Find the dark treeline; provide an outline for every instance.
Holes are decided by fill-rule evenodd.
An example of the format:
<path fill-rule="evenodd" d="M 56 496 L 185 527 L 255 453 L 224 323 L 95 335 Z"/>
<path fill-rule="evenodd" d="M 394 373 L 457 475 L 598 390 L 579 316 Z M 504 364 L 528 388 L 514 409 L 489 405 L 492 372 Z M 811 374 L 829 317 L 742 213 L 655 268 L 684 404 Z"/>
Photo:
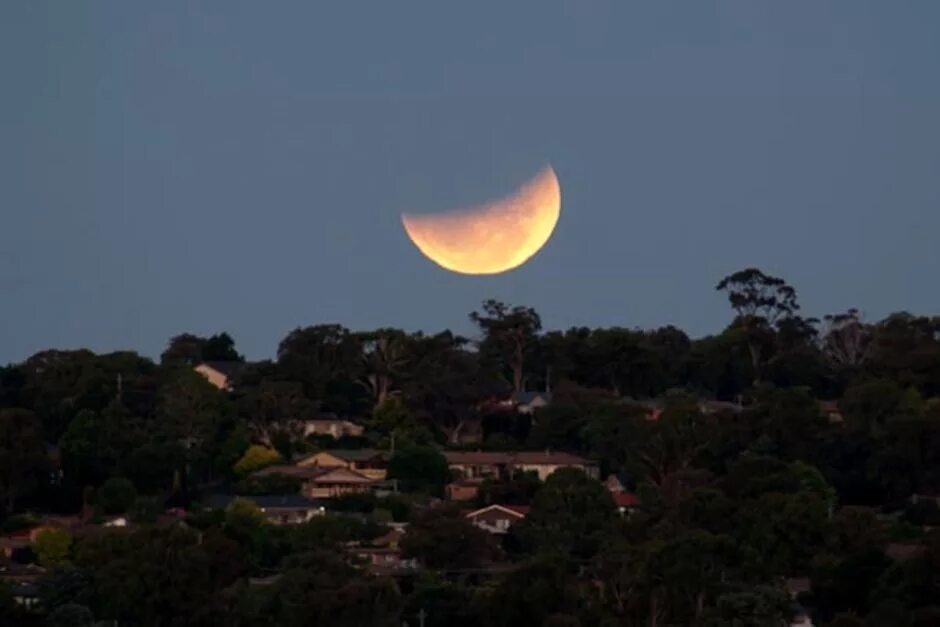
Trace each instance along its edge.
<path fill-rule="evenodd" d="M 158 363 L 132 352 L 44 351 L 0 370 L 0 506 L 6 532 L 40 516 L 125 514 L 140 524 L 131 532 L 94 534 L 35 550 L 45 569 L 40 610 L 25 611 L 0 590 L 0 624 L 119 625 L 419 625 L 479 625 L 710 625 L 785 625 L 792 619 L 794 601 L 784 582 L 807 578 L 811 584 L 797 600 L 812 611 L 817 625 L 934 625 L 940 622 L 940 536 L 930 528 L 940 522 L 935 499 L 940 483 L 940 318 L 899 313 L 871 322 L 854 310 L 814 318 L 802 314 L 795 289 L 780 279 L 749 268 L 726 277 L 716 287 L 729 298 L 729 326 L 719 334 L 693 340 L 674 326 L 645 330 L 623 327 L 544 331 L 536 310 L 489 300 L 469 316 L 480 332 L 475 338 L 387 329 L 356 333 L 334 323 L 298 328 L 283 338 L 272 361 L 245 363 L 230 335 L 173 337 Z M 385 503 L 346 503 L 366 516 L 329 515 L 292 529 L 265 525 L 252 510 L 201 514 L 197 503 L 211 490 L 244 488 L 254 449 L 288 461 L 325 446 L 390 448 L 394 441 L 393 465 L 405 492 Z M 542 484 L 525 477 L 485 486 L 479 501 L 528 504 L 532 511 L 502 542 L 495 542 L 448 505 L 428 506 L 444 493 L 439 450 L 443 448 L 562 450 L 589 457 L 639 495 L 641 506 L 628 518 L 619 517 L 603 485 L 576 471 L 558 471 Z M 345 557 L 343 543 L 375 537 L 387 512 L 396 520 L 410 521 L 404 551 L 426 567 L 406 581 L 368 574 Z M 300 421 L 332 414 L 366 425 L 365 435 L 332 442 L 301 434 Z M 494 411 L 492 401 L 551 389 L 552 403 L 530 415 Z M 216 388 L 193 368 L 202 362 L 240 363 L 229 391 Z M 194 512 L 185 527 L 150 524 L 172 506 Z M 276 584 L 251 585 L 251 579 L 277 572 Z M 891 558 L 898 546 L 909 548 L 910 559 Z"/>

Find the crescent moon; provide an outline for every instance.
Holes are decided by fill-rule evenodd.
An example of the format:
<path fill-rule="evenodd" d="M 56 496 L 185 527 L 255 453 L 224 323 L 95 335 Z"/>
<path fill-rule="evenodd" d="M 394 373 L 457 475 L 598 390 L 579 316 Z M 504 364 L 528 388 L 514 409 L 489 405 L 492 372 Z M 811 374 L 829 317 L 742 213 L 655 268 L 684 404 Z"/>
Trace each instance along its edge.
<path fill-rule="evenodd" d="M 542 248 L 552 235 L 560 215 L 561 199 L 559 180 L 551 166 L 546 166 L 532 179 L 511 195 L 471 208 L 433 215 L 402 214 L 402 223 L 409 238 L 424 255 L 445 269 L 462 274 L 495 274 L 507 271 L 522 265 Z"/>

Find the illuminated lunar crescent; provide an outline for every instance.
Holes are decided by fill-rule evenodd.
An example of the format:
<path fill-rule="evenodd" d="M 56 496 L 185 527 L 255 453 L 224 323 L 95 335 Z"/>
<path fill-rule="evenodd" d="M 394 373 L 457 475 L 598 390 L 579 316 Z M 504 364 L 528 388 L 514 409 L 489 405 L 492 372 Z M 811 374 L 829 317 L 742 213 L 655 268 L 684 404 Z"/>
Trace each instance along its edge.
<path fill-rule="evenodd" d="M 423 254 L 447 270 L 465 274 L 496 274 L 518 267 L 538 252 L 549 239 L 559 219 L 561 199 L 559 182 L 553 168 L 547 166 L 513 195 L 477 207 L 433 215 L 402 214 L 403 227 L 410 239 Z"/>

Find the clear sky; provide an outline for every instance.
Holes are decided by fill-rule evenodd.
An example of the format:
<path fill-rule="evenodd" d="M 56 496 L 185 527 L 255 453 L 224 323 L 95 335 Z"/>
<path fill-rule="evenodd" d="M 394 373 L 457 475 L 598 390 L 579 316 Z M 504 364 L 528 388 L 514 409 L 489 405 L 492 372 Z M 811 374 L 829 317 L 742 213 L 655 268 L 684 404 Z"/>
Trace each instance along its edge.
<path fill-rule="evenodd" d="M 250 358 L 271 356 L 281 338 L 295 326 L 336 321 L 355 329 L 383 326 L 469 332 L 467 314 L 488 296 L 537 308 L 549 329 L 575 325 L 680 326 L 694 336 L 720 331 L 730 317 L 714 285 L 723 275 L 751 264 L 791 281 L 811 315 L 859 307 L 872 319 L 900 309 L 936 314 L 940 308 L 940 2 L 693 0 L 374 1 L 8 1 L 0 3 L 0 362 L 22 359 L 42 348 L 132 349 L 155 356 L 174 333 L 230 331 Z M 420 255 L 403 234 L 398 215 L 466 206 L 510 192 L 548 162 L 556 168 L 563 192 L 562 216 L 552 240 L 526 266 L 502 276 L 470 277 L 447 273 Z"/>

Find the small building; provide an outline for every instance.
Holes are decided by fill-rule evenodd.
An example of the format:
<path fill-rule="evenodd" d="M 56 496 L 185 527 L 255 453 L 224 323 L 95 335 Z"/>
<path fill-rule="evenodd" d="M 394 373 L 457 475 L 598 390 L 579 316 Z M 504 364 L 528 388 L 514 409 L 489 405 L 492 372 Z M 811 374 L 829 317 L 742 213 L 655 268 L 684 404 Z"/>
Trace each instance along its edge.
<path fill-rule="evenodd" d="M 533 414 L 538 410 L 551 404 L 552 400 L 552 393 L 547 391 L 545 392 L 529 391 L 531 392 L 521 392 L 513 395 L 511 401 L 519 413 L 528 414 Z"/>
<path fill-rule="evenodd" d="M 507 533 L 512 525 L 525 518 L 529 511 L 529 507 L 525 506 L 505 505 L 494 504 L 468 513 L 466 517 L 477 527 L 492 534 L 501 535 Z"/>
<path fill-rule="evenodd" d="M 42 567 L 31 564 L 19 564 L 4 561 L 0 563 L 0 583 L 7 587 L 15 603 L 28 609 L 38 606 L 40 593 L 38 584 L 45 571 Z"/>
<path fill-rule="evenodd" d="M 445 456 L 452 471 L 458 472 L 463 479 L 503 479 L 511 477 L 513 473 L 519 471 L 536 473 L 540 480 L 544 480 L 557 469 L 570 467 L 577 468 L 596 479 L 599 471 L 596 463 L 576 455 L 563 452 L 546 450 L 542 451 L 489 452 L 481 451 L 445 451 Z"/>
<path fill-rule="evenodd" d="M 353 542 L 347 545 L 347 552 L 372 571 L 381 572 L 408 570 L 418 568 L 417 560 L 403 558 L 401 553 L 400 542 L 405 532 L 403 528 L 392 528 L 389 532 L 366 543 Z"/>
<path fill-rule="evenodd" d="M 361 437 L 364 432 L 364 427 L 349 420 L 337 418 L 319 418 L 315 419 L 307 420 L 301 422 L 304 437 L 312 435 L 329 436 L 336 439 L 346 436 L 355 437 Z"/>
<path fill-rule="evenodd" d="M 234 361 L 207 361 L 194 366 L 194 370 L 205 377 L 210 383 L 219 389 L 225 391 L 231 391 L 234 378 L 244 367 L 245 363 Z"/>
<path fill-rule="evenodd" d="M 261 476 L 279 474 L 299 479 L 301 483 L 301 493 L 308 498 L 321 499 L 333 498 L 347 494 L 368 492 L 385 488 L 386 482 L 369 477 L 357 471 L 348 468 L 331 466 L 327 467 L 313 465 L 307 466 L 284 465 L 282 466 L 271 466 L 257 472 L 252 476 Z"/>
<path fill-rule="evenodd" d="M 318 501 L 299 495 L 275 495 L 253 496 L 214 495 L 207 499 L 206 506 L 212 509 L 226 509 L 234 499 L 240 498 L 254 503 L 270 523 L 276 525 L 291 525 L 302 524 L 325 513 L 325 509 Z"/>
<path fill-rule="evenodd" d="M 629 516 L 640 504 L 639 498 L 633 493 L 625 491 L 620 491 L 616 492 L 611 492 L 611 496 L 616 508 L 621 516 Z"/>
<path fill-rule="evenodd" d="M 458 502 L 464 502 L 476 499 L 479 493 L 482 481 L 477 479 L 462 479 L 450 483 L 445 486 L 445 493 L 447 500 Z"/>
<path fill-rule="evenodd" d="M 513 469 L 518 470 L 537 473 L 539 479 L 543 481 L 551 474 L 561 468 L 576 468 L 581 470 L 589 476 L 596 479 L 598 475 L 598 468 L 595 462 L 570 453 L 546 450 L 547 451 L 521 451 L 514 454 L 513 462 Z"/>
<path fill-rule="evenodd" d="M 388 463 L 390 456 L 388 452 L 371 449 L 332 449 L 318 452 L 297 462 L 298 467 L 342 468 L 354 471 L 371 479 L 383 481 L 386 477 Z"/>

